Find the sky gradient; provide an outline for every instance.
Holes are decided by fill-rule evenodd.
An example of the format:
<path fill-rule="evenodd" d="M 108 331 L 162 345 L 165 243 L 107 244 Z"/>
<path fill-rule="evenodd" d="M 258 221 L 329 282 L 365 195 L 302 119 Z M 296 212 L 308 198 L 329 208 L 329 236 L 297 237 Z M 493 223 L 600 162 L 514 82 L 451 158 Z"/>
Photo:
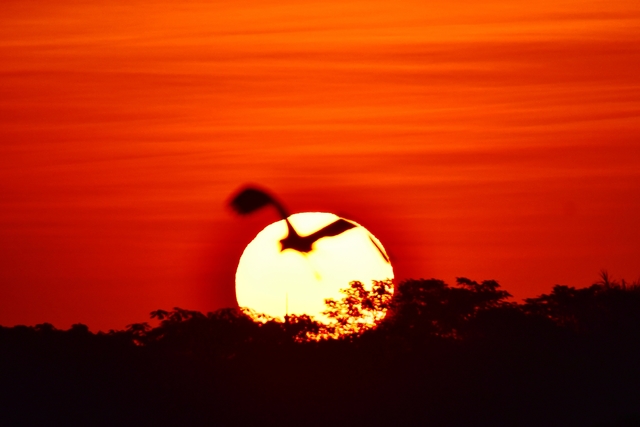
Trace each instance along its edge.
<path fill-rule="evenodd" d="M 147 320 L 151 309 L 178 307 L 207 311 L 236 304 L 232 277 L 242 250 L 257 232 L 277 218 L 273 211 L 238 219 L 226 206 L 229 196 L 245 182 L 259 183 L 275 192 L 292 211 L 328 211 L 358 221 L 379 238 L 389 252 L 398 277 L 495 279 L 517 298 L 536 296 L 557 284 L 583 287 L 597 280 L 601 268 L 632 281 L 640 276 L 640 4 L 636 1 L 531 1 L 521 6 L 509 1 L 400 1 L 279 2 L 257 1 L 184 2 L 11 0 L 3 2 L 0 17 L 0 325 L 51 323 L 63 329 L 79 321 L 98 331 Z"/>

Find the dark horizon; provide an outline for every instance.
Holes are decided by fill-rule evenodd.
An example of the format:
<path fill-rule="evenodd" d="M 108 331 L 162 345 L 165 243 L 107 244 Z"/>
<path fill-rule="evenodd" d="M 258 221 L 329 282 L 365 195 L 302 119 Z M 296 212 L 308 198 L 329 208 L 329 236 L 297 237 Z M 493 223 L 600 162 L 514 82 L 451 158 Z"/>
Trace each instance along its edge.
<path fill-rule="evenodd" d="M 409 280 L 400 285 L 389 308 L 394 311 L 373 330 L 355 330 L 336 339 L 313 339 L 319 326 L 306 316 L 293 316 L 284 322 L 269 320 L 256 322 L 238 310 L 228 309 L 206 314 L 183 309 L 157 310 L 151 314 L 161 322 L 155 328 L 143 322 L 129 325 L 126 330 L 94 334 L 80 324 L 62 332 L 51 325 L 0 327 L 0 410 L 10 425 L 150 425 L 154 424 L 243 426 L 248 425 L 310 426 L 389 425 L 459 427 L 477 426 L 566 427 L 632 427 L 640 424 L 640 283 L 613 282 L 605 273 L 599 283 L 580 289 L 557 285 L 551 292 L 521 303 L 508 302 L 508 292 L 491 280 L 477 282 L 461 277 L 453 287 L 437 279 Z M 374 290 L 357 301 L 347 298 L 333 306 L 335 319 L 350 320 L 354 307 L 371 311 L 387 305 L 383 300 L 365 305 Z"/>

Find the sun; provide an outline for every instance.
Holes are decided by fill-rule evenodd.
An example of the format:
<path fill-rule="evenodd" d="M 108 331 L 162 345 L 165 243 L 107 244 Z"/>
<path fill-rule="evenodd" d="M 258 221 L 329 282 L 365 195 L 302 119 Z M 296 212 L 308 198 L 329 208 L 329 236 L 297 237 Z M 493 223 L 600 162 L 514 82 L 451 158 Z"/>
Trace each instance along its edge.
<path fill-rule="evenodd" d="M 291 249 L 281 250 L 280 240 L 287 236 L 288 230 L 284 219 L 268 225 L 246 247 L 240 259 L 236 274 L 236 294 L 239 306 L 249 308 L 259 313 L 283 319 L 285 315 L 309 315 L 322 322 L 328 323 L 329 319 L 321 313 L 326 310 L 325 300 L 329 298 L 339 300 L 344 296 L 339 291 L 348 287 L 350 282 L 359 281 L 370 287 L 374 280 L 393 279 L 393 270 L 382 245 L 367 229 L 352 221 L 355 227 L 334 236 L 324 237 L 315 241 L 310 252 L 304 253 Z M 291 215 L 288 219 L 301 236 L 310 235 L 340 218 L 332 213 L 307 212 Z"/>

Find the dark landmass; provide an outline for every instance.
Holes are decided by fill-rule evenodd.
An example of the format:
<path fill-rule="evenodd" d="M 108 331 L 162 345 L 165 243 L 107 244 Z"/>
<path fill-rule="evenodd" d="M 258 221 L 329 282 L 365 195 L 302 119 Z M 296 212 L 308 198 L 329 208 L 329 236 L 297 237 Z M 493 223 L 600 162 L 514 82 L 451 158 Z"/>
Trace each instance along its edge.
<path fill-rule="evenodd" d="M 188 426 L 537 426 L 616 427 L 640 425 L 640 285 L 612 282 L 605 273 L 600 282 L 582 290 L 558 285 L 550 293 L 518 303 L 508 302 L 509 294 L 493 281 L 475 282 L 461 277 L 453 287 L 438 280 L 408 280 L 399 285 L 392 300 L 384 300 L 384 283 L 367 296 L 354 284 L 353 292 L 331 306 L 332 314 L 348 333 L 337 339 L 312 339 L 324 330 L 309 317 L 291 317 L 285 323 L 266 318 L 257 323 L 242 311 L 229 309 L 206 314 L 180 309 L 151 313 L 160 323 L 154 328 L 145 323 L 131 324 L 126 330 L 95 334 L 79 323 L 65 332 L 48 325 L 0 327 L 0 425 L 129 426 L 164 425 Z M 390 313 L 377 329 L 364 331 L 347 320 L 387 304 Z"/>

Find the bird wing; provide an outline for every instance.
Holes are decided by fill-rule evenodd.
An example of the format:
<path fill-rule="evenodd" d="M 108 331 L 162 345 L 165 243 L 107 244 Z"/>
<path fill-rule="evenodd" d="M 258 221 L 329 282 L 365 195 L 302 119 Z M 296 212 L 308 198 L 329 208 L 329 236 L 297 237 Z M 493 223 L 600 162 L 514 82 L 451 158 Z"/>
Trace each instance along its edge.
<path fill-rule="evenodd" d="M 273 203 L 273 198 L 263 191 L 250 187 L 242 190 L 233 197 L 230 202 L 231 207 L 239 214 L 249 214 L 269 204 Z"/>
<path fill-rule="evenodd" d="M 311 243 L 313 243 L 318 240 L 325 237 L 330 237 L 338 235 L 348 230 L 357 227 L 352 223 L 343 219 L 339 219 L 311 234 L 307 236 L 304 236 L 304 239 L 309 239 Z"/>
<path fill-rule="evenodd" d="M 376 241 L 370 236 L 369 237 L 370 239 L 373 244 L 378 250 L 381 255 L 387 263 L 390 263 L 390 260 L 388 256 Z"/>
<path fill-rule="evenodd" d="M 264 191 L 253 187 L 246 187 L 235 195 L 230 202 L 231 207 L 238 213 L 244 215 L 249 214 L 267 205 L 273 205 L 283 218 L 289 217 L 283 206 L 270 195 Z"/>

